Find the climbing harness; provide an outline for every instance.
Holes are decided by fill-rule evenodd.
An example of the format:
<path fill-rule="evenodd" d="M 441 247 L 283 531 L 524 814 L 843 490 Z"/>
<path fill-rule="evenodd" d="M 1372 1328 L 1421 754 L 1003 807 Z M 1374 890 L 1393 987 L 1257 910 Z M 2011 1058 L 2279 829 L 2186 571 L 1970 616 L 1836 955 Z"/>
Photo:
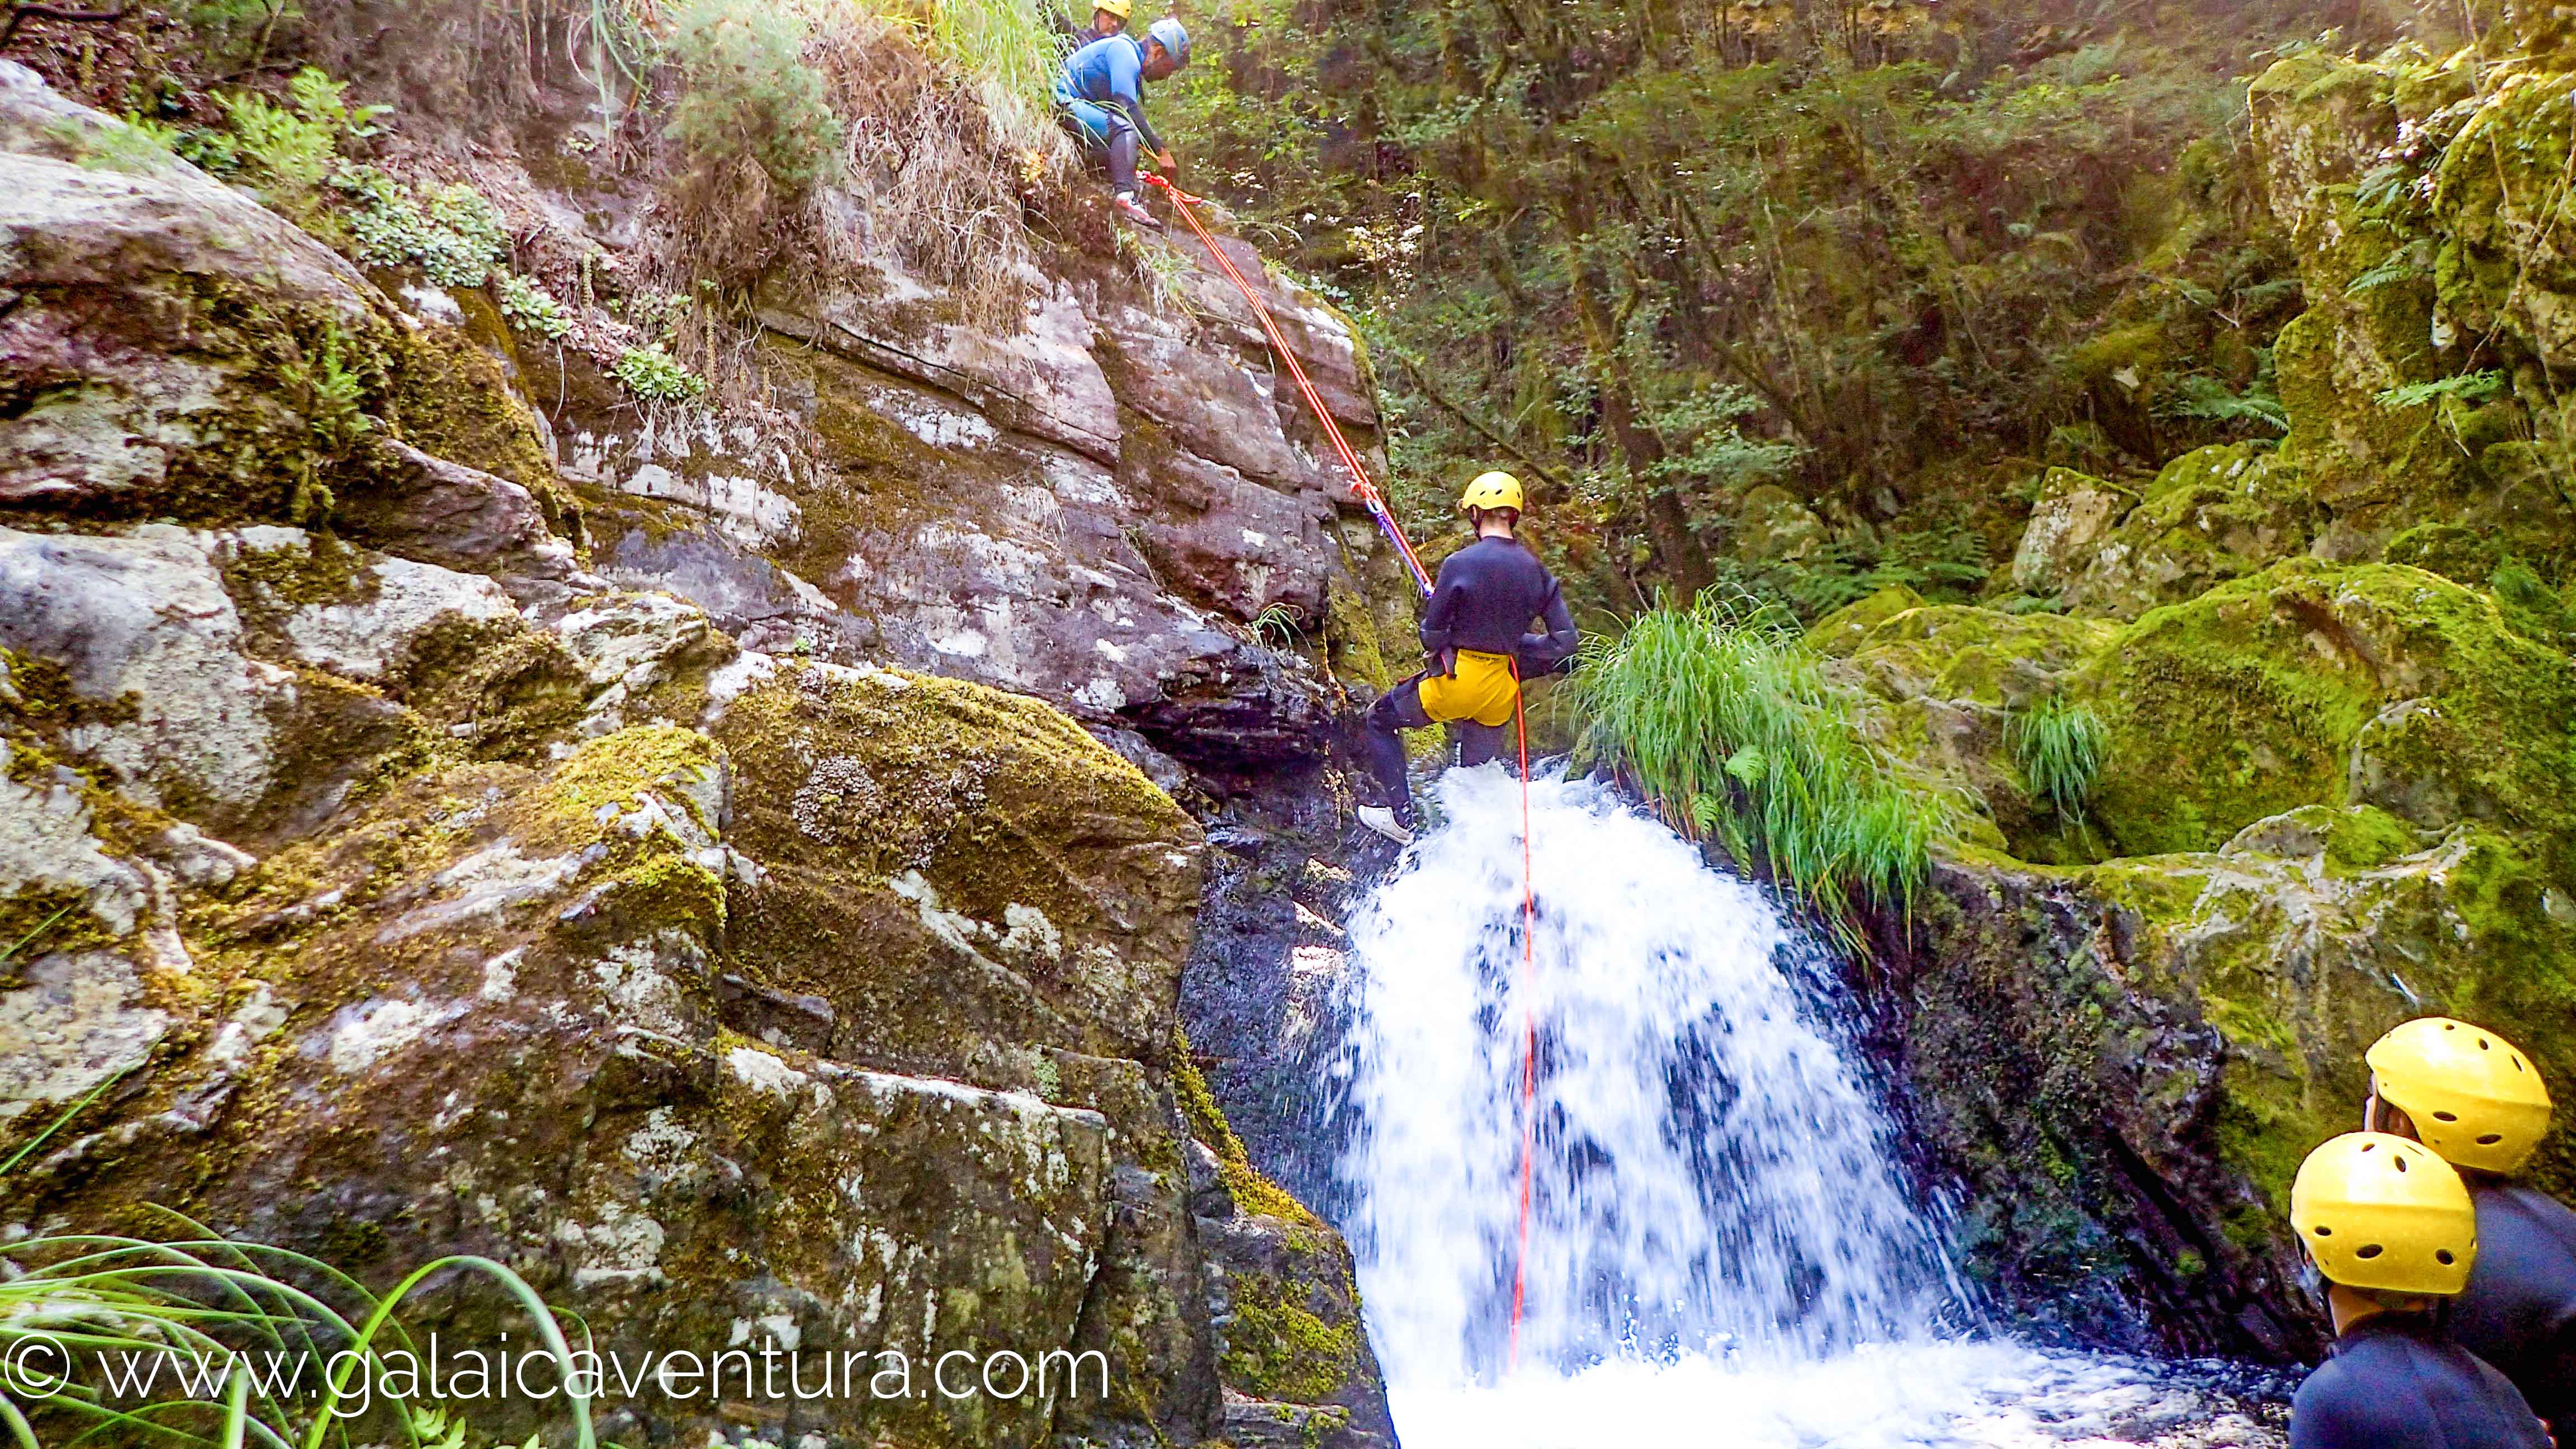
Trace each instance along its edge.
<path fill-rule="evenodd" d="M 1524 1026 L 1517 1246 L 1513 1278 L 1507 1369 L 1516 1367 L 1526 1285 L 1526 1264 L 1532 1211 L 1536 1121 L 1535 906 L 1532 861 L 1528 742 L 1518 663 L 1514 661 L 1514 717 L 1520 772 L 1524 867 L 1524 959 L 1520 984 L 1524 1005 Z M 1144 179 L 1169 193 L 1178 212 L 1245 299 L 1353 479 L 1353 491 L 1394 544 L 1425 596 L 1434 591 L 1431 577 L 1279 329 L 1270 310 L 1192 210 L 1202 199 L 1180 189 L 1165 177 L 1148 173 Z"/>
<path fill-rule="evenodd" d="M 1422 593 L 1431 594 L 1434 582 L 1384 500 L 1346 439 L 1263 301 L 1192 210 L 1204 200 L 1186 192 L 1162 176 L 1148 173 L 1144 179 L 1170 193 L 1180 214 L 1222 270 L 1242 294 L 1315 415 L 1353 481 L 1353 491 L 1398 550 Z"/>

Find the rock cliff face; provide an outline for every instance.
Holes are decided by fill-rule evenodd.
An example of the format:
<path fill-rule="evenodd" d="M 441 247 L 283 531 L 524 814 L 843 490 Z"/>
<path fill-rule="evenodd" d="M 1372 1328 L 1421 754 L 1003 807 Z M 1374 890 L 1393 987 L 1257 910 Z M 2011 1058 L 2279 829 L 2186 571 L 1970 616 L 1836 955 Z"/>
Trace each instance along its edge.
<path fill-rule="evenodd" d="M 148 1229 L 150 1203 L 377 1278 L 447 1251 L 508 1262 L 615 1347 L 782 1347 L 1102 1353 L 1106 1394 L 811 1403 L 611 1402 L 610 1434 L 653 1443 L 753 1432 L 780 1444 L 1392 1443 L 1341 1240 L 1250 1168 L 1179 1043 L 1179 991 L 1209 854 L 1201 823 L 1299 798 L 1323 784 L 1346 684 L 1369 682 L 1390 573 L 1230 286 L 1160 238 L 1138 263 L 1031 250 L 1016 323 L 968 323 L 889 253 L 851 264 L 829 285 L 763 288 L 744 360 L 773 406 L 639 405 L 591 358 L 514 339 L 482 287 L 439 288 L 415 266 L 358 267 L 260 203 L 4 62 L 0 71 L 0 941 L 23 941 L 0 991 L 0 1130 L 22 1141 L 94 1091 L 98 1097 L 0 1188 L 15 1223 Z M 470 168 L 528 251 L 570 247 L 612 266 L 646 198 L 591 175 L 541 184 L 508 133 L 401 153 L 426 172 Z M 1372 391 L 1349 331 L 1314 299 L 1273 280 L 1270 299 L 1349 429 L 1374 441 Z M 452 1292 L 424 1323 L 470 1334 L 498 1310 Z"/>
<path fill-rule="evenodd" d="M 2204 448 L 2141 480 L 2048 473 L 2009 574 L 2013 588 L 2060 597 L 2064 615 L 1936 606 L 1894 589 L 1821 622 L 1811 636 L 1875 702 L 1880 735 L 1970 808 L 1973 842 L 1944 863 L 1914 920 L 1886 923 L 1889 1050 L 1919 1122 L 1962 1174 L 1974 1264 L 2008 1301 L 2078 1337 L 2184 1349 L 2302 1356 L 2320 1342 L 2286 1231 L 2286 1188 L 2309 1146 L 2353 1125 L 2367 1083 L 2359 1052 L 2395 1021 L 2436 1011 L 2492 1022 L 2532 1049 L 2553 1082 L 2576 1081 L 2576 875 L 2571 875 L 2570 637 L 2562 604 L 2576 522 L 2565 488 L 2561 271 L 2533 214 L 2545 160 L 2568 154 L 2564 53 L 2535 20 L 2509 60 L 2293 56 L 2254 82 L 2252 115 L 2273 211 L 2302 259 L 2308 308 L 2278 348 L 2289 435 L 2277 448 Z M 2044 706 L 2098 720 L 2104 760 L 2084 809 L 2061 815 L 2014 746 L 2015 731 Z M 2534 1168 L 2545 1186 L 2576 1187 L 2576 1139 L 2562 1125 Z"/>

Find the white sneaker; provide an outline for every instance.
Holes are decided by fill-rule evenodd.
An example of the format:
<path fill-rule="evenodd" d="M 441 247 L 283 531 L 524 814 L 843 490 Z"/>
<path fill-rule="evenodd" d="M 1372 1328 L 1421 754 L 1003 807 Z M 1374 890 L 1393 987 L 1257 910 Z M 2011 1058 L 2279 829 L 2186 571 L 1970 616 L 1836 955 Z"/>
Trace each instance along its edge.
<path fill-rule="evenodd" d="M 1157 226 L 1151 213 L 1132 192 L 1120 192 L 1113 197 L 1113 207 L 1130 220 L 1144 226 Z"/>
<path fill-rule="evenodd" d="M 1399 821 L 1390 808 L 1381 806 L 1362 806 L 1357 812 L 1359 823 L 1398 845 L 1409 845 L 1414 839 L 1414 831 Z"/>

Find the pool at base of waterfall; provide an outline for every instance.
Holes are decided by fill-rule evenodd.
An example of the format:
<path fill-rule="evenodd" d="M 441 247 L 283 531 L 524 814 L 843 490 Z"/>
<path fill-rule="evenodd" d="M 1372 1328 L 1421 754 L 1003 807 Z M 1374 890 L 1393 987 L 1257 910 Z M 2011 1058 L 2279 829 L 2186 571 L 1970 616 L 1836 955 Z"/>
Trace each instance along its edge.
<path fill-rule="evenodd" d="M 2085 1449 L 2091 1446 L 2147 1446 L 2151 1449 L 2277 1449 L 2286 1444 L 2288 1380 L 2212 1363 L 2173 1364 L 1983 1341 L 1864 1348 L 1825 1359 L 1684 1359 L 1666 1365 L 1614 1360 L 1578 1372 L 1526 1371 L 1492 1385 L 1428 1389 L 1390 1385 L 1390 1404 L 1405 1449 L 1872 1449 Z"/>

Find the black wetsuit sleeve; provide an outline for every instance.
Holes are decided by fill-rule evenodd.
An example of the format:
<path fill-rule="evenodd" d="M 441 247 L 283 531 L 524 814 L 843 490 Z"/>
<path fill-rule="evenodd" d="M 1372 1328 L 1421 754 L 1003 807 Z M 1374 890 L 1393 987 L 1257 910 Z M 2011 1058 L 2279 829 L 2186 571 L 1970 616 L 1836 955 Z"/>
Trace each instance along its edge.
<path fill-rule="evenodd" d="M 1549 674 L 1573 658 L 1579 646 L 1580 638 L 1556 580 L 1550 575 L 1546 582 L 1545 600 L 1539 614 L 1545 626 L 1543 632 L 1524 635 L 1517 651 L 1524 675 Z"/>
<path fill-rule="evenodd" d="M 1435 670 L 1440 655 L 1456 646 L 1454 633 L 1469 585 L 1469 569 L 1462 564 L 1457 554 L 1442 563 L 1431 597 L 1417 630 L 1423 648 L 1435 661 Z"/>

